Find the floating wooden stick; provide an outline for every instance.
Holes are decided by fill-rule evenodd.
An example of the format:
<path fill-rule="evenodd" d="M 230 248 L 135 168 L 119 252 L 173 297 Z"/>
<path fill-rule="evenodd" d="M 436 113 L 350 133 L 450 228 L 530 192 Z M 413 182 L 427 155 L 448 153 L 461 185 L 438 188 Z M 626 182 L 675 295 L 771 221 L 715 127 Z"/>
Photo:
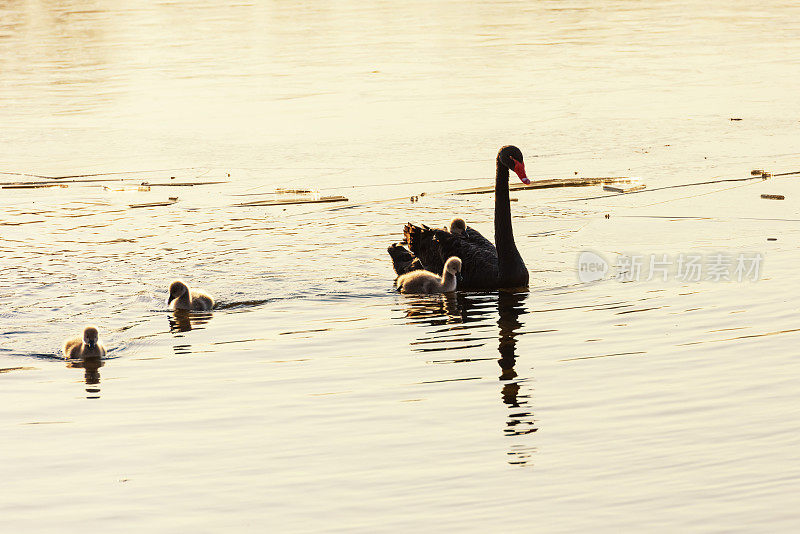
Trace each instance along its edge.
<path fill-rule="evenodd" d="M 1 189 L 25 189 L 46 188 L 59 187 L 64 188 L 69 187 L 65 184 L 57 183 L 38 183 L 36 184 L 17 184 L 3 185 Z"/>
<path fill-rule="evenodd" d="M 636 185 L 632 185 L 627 187 L 623 186 L 604 185 L 602 190 L 606 191 L 618 193 L 627 193 L 644 190 L 647 186 L 644 184 L 640 184 Z"/>
<path fill-rule="evenodd" d="M 205 182 L 169 182 L 149 183 L 148 185 L 152 187 L 189 187 L 207 185 L 221 184 L 228 183 L 227 181 L 209 181 Z"/>
<path fill-rule="evenodd" d="M 103 172 L 99 173 L 81 174 L 50 176 L 31 173 L 17 172 L 6 172 L 0 171 L 0 175 L 28 176 L 29 177 L 53 180 L 61 180 L 66 179 L 118 175 L 134 175 L 141 174 L 164 173 L 178 171 L 190 171 L 205 170 L 206 175 L 211 169 L 207 167 L 184 167 L 182 168 L 154 169 L 127 171 Z M 230 176 L 230 172 L 226 175 Z"/>
<path fill-rule="evenodd" d="M 764 194 L 759 195 L 762 199 L 779 200 L 784 200 L 786 196 L 782 195 Z"/>
<path fill-rule="evenodd" d="M 274 193 L 283 194 L 310 194 L 315 192 L 309 189 L 296 189 L 280 188 L 276 188 Z"/>
<path fill-rule="evenodd" d="M 177 202 L 177 197 L 175 201 L 171 199 L 167 201 L 135 204 L 129 204 L 129 208 L 146 208 L 153 207 L 168 206 Z"/>
<path fill-rule="evenodd" d="M 575 187 L 597 185 L 605 183 L 630 182 L 630 177 L 583 177 L 579 178 L 560 178 L 540 180 L 534 180 L 528 185 L 517 183 L 509 185 L 509 191 L 515 191 L 533 189 L 564 187 Z M 492 186 L 478 187 L 453 191 L 451 193 L 460 195 L 493 193 L 496 187 Z"/>
<path fill-rule="evenodd" d="M 724 179 L 713 180 L 657 187 L 631 192 L 631 194 L 643 194 L 672 189 L 724 183 L 733 182 L 739 182 L 750 181 L 755 179 L 759 179 L 762 177 L 748 177 L 746 178 Z M 564 202 L 575 202 L 600 199 L 601 200 L 607 200 L 610 195 L 596 195 L 596 196 L 564 200 Z"/>
<path fill-rule="evenodd" d="M 254 201 L 234 204 L 234 206 L 241 206 L 245 207 L 250 206 L 267 206 L 290 205 L 296 204 L 319 203 L 344 202 L 349 200 L 343 196 L 325 196 L 317 199 L 311 198 L 300 198 L 281 200 L 270 200 Z"/>
<path fill-rule="evenodd" d="M 49 182 L 35 181 L 0 182 L 0 186 L 4 188 L 23 188 L 46 187 L 52 187 L 63 186 L 67 184 L 83 184 L 105 182 L 128 183 L 128 185 L 138 185 L 142 183 L 141 181 L 133 178 L 129 179 L 119 179 L 121 178 L 105 179 L 94 178 L 92 179 L 79 179 L 61 180 L 57 182 L 47 181 Z M 203 182 L 167 182 L 147 183 L 152 187 L 188 187 L 229 183 L 226 181 L 205 181 Z"/>

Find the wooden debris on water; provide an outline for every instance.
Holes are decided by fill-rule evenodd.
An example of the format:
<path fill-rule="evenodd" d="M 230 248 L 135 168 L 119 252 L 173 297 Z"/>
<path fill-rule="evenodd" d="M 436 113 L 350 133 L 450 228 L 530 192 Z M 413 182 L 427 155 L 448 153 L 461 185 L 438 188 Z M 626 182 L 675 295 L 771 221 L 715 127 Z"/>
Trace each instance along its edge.
<path fill-rule="evenodd" d="M 65 184 L 57 183 L 45 183 L 27 184 L 23 183 L 21 184 L 11 184 L 2 186 L 3 189 L 27 189 L 48 188 L 57 187 L 64 188 L 69 187 Z"/>
<path fill-rule="evenodd" d="M 246 207 L 259 206 L 275 206 L 301 204 L 318 203 L 345 202 L 349 199 L 343 196 L 334 195 L 336 196 L 324 196 L 317 198 L 302 198 L 254 201 L 234 204 L 234 206 Z"/>
<path fill-rule="evenodd" d="M 226 181 L 209 181 L 207 182 L 159 182 L 155 183 L 151 182 L 147 184 L 150 187 L 189 187 L 207 185 L 211 185 L 229 183 Z"/>
<path fill-rule="evenodd" d="M 559 178 L 539 180 L 534 180 L 528 185 L 517 183 L 509 184 L 509 191 L 517 191 L 531 189 L 538 189 L 564 187 L 577 187 L 598 185 L 606 183 L 622 183 L 631 181 L 630 177 L 582 177 L 576 178 Z M 453 194 L 461 195 L 494 193 L 495 187 L 491 185 L 492 186 L 478 187 L 452 191 Z"/>
<path fill-rule="evenodd" d="M 759 176 L 763 179 L 765 180 L 772 177 L 772 173 L 769 172 L 762 169 L 755 169 L 751 170 L 751 176 Z"/>
<path fill-rule="evenodd" d="M 165 206 L 169 206 L 177 202 L 177 197 L 170 197 L 170 200 L 166 201 L 158 202 L 154 202 L 134 204 L 129 204 L 129 208 L 144 208 Z M 171 200 L 174 198 L 176 200 Z"/>
<path fill-rule="evenodd" d="M 103 179 L 94 178 L 90 179 L 78 179 L 60 180 L 56 182 L 50 181 L 45 182 L 40 180 L 34 181 L 0 182 L 1 188 L 28 188 L 51 187 L 65 187 L 69 184 L 115 183 L 119 184 L 123 188 L 125 185 L 137 187 L 142 184 L 130 184 L 131 180 L 119 179 Z M 228 181 L 206 181 L 204 182 L 149 182 L 145 184 L 151 187 L 189 187 L 207 185 L 224 184 Z"/>
<path fill-rule="evenodd" d="M 315 192 L 308 189 L 296 189 L 280 188 L 276 188 L 274 193 L 281 194 L 311 194 Z"/>
<path fill-rule="evenodd" d="M 784 200 L 785 196 L 784 195 L 772 194 L 762 194 L 759 196 L 763 199 L 776 200 Z"/>
<path fill-rule="evenodd" d="M 644 190 L 647 186 L 644 184 L 639 184 L 633 185 L 627 187 L 623 186 L 606 185 L 602 186 L 604 191 L 619 193 L 629 193 Z"/>

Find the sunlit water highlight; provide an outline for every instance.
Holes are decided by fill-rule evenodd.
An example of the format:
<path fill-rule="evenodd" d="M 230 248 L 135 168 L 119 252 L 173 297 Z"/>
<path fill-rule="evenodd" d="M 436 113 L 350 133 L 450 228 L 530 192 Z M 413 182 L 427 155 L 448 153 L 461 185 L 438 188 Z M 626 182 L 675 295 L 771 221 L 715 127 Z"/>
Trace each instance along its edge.
<path fill-rule="evenodd" d="M 448 190 L 491 184 L 496 149 L 509 142 L 522 148 L 531 177 L 638 176 L 650 187 L 749 176 L 751 168 L 797 171 L 799 10 L 793 2 L 757 8 L 742 2 L 714 2 L 699 13 L 692 3 L 443 3 L 240 4 L 218 8 L 183 1 L 147 7 L 22 2 L 9 5 L 0 24 L 2 171 L 54 176 L 115 172 L 119 182 L 71 184 L 64 189 L 0 189 L 0 287 L 3 481 L 0 524 L 7 531 L 253 530 L 308 531 L 501 530 L 590 531 L 605 530 L 794 530 L 800 523 L 793 499 L 800 488 L 797 339 L 796 268 L 800 189 L 791 176 L 585 200 L 603 194 L 599 187 L 512 193 L 515 236 L 532 275 L 529 293 L 464 293 L 453 296 L 407 297 L 392 292 L 393 273 L 385 250 L 408 220 L 443 225 L 455 214 L 492 236 L 492 195 L 454 196 Z M 759 282 L 578 282 L 576 260 L 585 249 L 613 260 L 616 254 L 761 253 L 765 261 Z M 103 365 L 65 366 L 59 345 L 88 323 L 97 323 L 109 352 Z M 213 313 L 173 315 L 166 309 L 167 285 L 175 277 L 205 287 L 220 301 Z M 349 197 L 350 203 L 242 208 L 237 203 L 275 197 L 275 187 L 306 187 Z M 197 187 L 131 187 L 169 181 L 224 181 Z M 174 205 L 131 209 L 130 204 L 163 201 L 178 196 Z M 784 193 L 786 201 L 760 200 L 761 193 Z M 7 173 L 0 181 L 34 179 Z"/>

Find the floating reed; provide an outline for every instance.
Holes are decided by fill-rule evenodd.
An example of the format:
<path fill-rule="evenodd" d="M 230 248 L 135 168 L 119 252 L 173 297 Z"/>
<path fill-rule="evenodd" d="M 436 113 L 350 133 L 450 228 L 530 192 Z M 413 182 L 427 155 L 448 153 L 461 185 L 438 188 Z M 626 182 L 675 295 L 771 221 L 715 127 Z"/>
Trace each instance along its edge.
<path fill-rule="evenodd" d="M 142 185 L 141 181 L 134 179 L 121 179 L 117 178 L 109 179 L 91 178 L 93 179 L 80 179 L 60 180 L 57 182 L 32 181 L 0 182 L 2 188 L 18 189 L 25 188 L 66 187 L 67 184 L 80 184 L 110 182 L 120 183 L 131 182 L 136 182 L 128 185 Z M 225 181 L 184 182 L 171 182 L 148 182 L 147 185 L 154 187 L 188 187 L 229 183 Z"/>
<path fill-rule="evenodd" d="M 129 208 L 146 208 L 153 207 L 168 206 L 177 203 L 177 198 L 174 200 L 171 199 L 167 201 L 155 202 L 144 203 L 134 204 L 129 204 Z"/>
<path fill-rule="evenodd" d="M 345 202 L 349 200 L 347 197 L 335 195 L 337 196 L 324 196 L 317 199 L 311 198 L 300 198 L 280 200 L 268 200 L 254 201 L 234 204 L 234 206 L 248 207 L 253 206 L 274 206 L 299 204 L 320 203 Z"/>
<path fill-rule="evenodd" d="M 57 183 L 38 183 L 36 184 L 15 184 L 3 185 L 1 189 L 23 189 L 46 188 L 59 187 L 64 188 L 69 187 L 65 184 Z"/>
<path fill-rule="evenodd" d="M 582 177 L 578 178 L 559 178 L 539 180 L 534 180 L 528 185 L 520 183 L 509 184 L 509 191 L 517 191 L 531 189 L 538 189 L 562 187 L 574 187 L 598 185 L 608 183 L 630 182 L 632 180 L 628 177 Z M 449 193 L 461 195 L 494 193 L 496 187 L 494 185 L 457 190 Z"/>
<path fill-rule="evenodd" d="M 620 186 L 604 185 L 602 190 L 617 193 L 627 193 L 639 191 L 644 190 L 647 186 L 644 184 L 639 184 L 626 187 L 624 186 Z"/>

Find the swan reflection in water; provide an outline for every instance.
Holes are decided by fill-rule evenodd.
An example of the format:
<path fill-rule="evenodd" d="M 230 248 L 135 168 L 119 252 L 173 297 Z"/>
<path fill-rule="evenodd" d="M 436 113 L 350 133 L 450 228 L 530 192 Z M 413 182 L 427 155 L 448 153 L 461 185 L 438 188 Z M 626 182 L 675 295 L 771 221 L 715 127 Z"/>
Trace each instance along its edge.
<path fill-rule="evenodd" d="M 176 310 L 168 316 L 169 325 L 171 334 L 190 331 L 196 328 L 201 327 L 210 321 L 213 316 L 212 312 L 197 312 L 182 310 Z"/>
<path fill-rule="evenodd" d="M 499 352 L 500 356 L 498 362 L 501 369 L 500 381 L 504 382 L 501 393 L 503 403 L 508 406 L 509 412 L 504 433 L 510 437 L 524 436 L 537 431 L 534 415 L 529 406 L 531 395 L 522 388 L 525 379 L 516 380 L 518 375 L 515 369 L 516 361 L 516 339 L 522 326 L 519 317 L 527 312 L 524 304 L 529 294 L 500 291 L 498 297 Z M 530 458 L 535 451 L 535 447 L 516 442 L 509 452 L 509 464 L 526 466 Z"/>
<path fill-rule="evenodd" d="M 464 322 L 466 318 L 461 311 L 466 308 L 464 301 L 464 295 L 453 293 L 443 293 L 428 295 L 409 295 L 405 300 L 406 305 L 405 316 L 415 321 L 435 326 Z"/>
<path fill-rule="evenodd" d="M 422 352 L 445 351 L 481 347 L 486 345 L 488 338 L 483 335 L 485 325 L 496 315 L 499 329 L 498 362 L 500 369 L 501 401 L 509 408 L 503 431 L 506 436 L 514 440 L 508 452 L 508 462 L 513 465 L 527 466 L 536 448 L 522 441 L 527 436 L 537 431 L 533 412 L 530 405 L 531 393 L 526 378 L 519 378 L 515 367 L 517 362 L 516 343 L 522 327 L 521 316 L 528 313 L 524 303 L 530 294 L 501 291 L 491 294 L 466 294 L 462 293 L 418 296 L 404 299 L 406 304 L 405 317 L 414 323 L 435 327 L 429 334 L 412 342 L 414 350 Z M 436 363 L 463 363 L 495 359 L 491 356 L 440 360 Z"/>
<path fill-rule="evenodd" d="M 66 366 L 69 368 L 75 368 L 84 369 L 84 378 L 86 386 L 86 399 L 96 399 L 100 398 L 100 377 L 99 368 L 105 365 L 105 361 L 100 358 L 88 358 L 86 359 L 66 359 Z"/>
<path fill-rule="evenodd" d="M 172 311 L 168 316 L 170 331 L 175 337 L 183 337 L 182 333 L 201 328 L 210 321 L 213 316 L 212 312 L 202 312 L 182 310 L 181 309 Z M 178 344 L 173 346 L 173 350 L 176 355 L 184 355 L 193 353 L 191 344 Z"/>

